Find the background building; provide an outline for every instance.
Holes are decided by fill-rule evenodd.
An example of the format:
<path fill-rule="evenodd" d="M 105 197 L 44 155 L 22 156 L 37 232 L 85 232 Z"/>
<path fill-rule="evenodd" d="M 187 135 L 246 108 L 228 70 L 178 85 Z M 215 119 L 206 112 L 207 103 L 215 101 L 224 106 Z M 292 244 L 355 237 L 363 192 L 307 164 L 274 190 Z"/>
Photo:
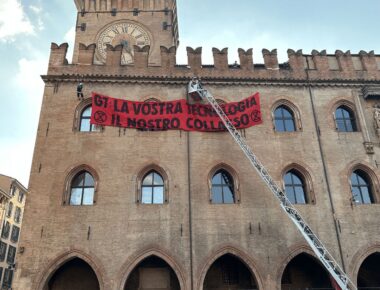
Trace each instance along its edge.
<path fill-rule="evenodd" d="M 23 214 L 25 204 L 27 189 L 19 182 L 15 179 L 4 175 L 0 175 L 0 190 L 4 192 L 5 197 L 1 207 L 2 209 L 1 221 L 2 229 L 1 227 L 0 248 L 0 273 L 1 289 L 10 289 L 12 286 L 13 275 L 16 264 L 16 253 L 20 251 L 18 246 L 19 238 L 21 230 Z"/>
<path fill-rule="evenodd" d="M 20 290 L 97 289 L 290 289 L 331 288 L 329 277 L 297 230 L 281 210 L 277 202 L 254 171 L 228 133 L 203 133 L 175 131 L 147 131 L 108 127 L 100 128 L 90 125 L 92 91 L 118 98 L 139 101 L 165 101 L 186 98 L 187 83 L 195 75 L 200 76 L 205 86 L 222 102 L 237 101 L 260 92 L 263 124 L 241 131 L 247 141 L 275 179 L 283 186 L 289 197 L 355 283 L 362 287 L 379 287 L 380 244 L 379 211 L 379 143 L 380 121 L 377 101 L 380 96 L 380 56 L 370 52 L 351 53 L 339 51 L 332 55 L 317 51 L 310 54 L 289 50 L 289 61 L 279 65 L 276 50 L 263 50 L 264 64 L 253 64 L 252 50 L 239 49 L 240 64 L 228 65 L 228 49 L 213 49 L 214 65 L 202 65 L 202 48 L 188 48 L 188 65 L 176 65 L 178 33 L 175 1 L 171 0 L 91 0 L 77 1 L 78 15 L 73 64 L 66 61 L 67 44 L 52 44 L 48 73 L 43 78 L 46 83 L 29 186 L 31 197 L 26 207 L 24 228 L 21 242 L 24 252 L 20 253 L 14 288 Z M 84 99 L 78 100 L 76 90 L 79 81 L 84 83 Z"/>

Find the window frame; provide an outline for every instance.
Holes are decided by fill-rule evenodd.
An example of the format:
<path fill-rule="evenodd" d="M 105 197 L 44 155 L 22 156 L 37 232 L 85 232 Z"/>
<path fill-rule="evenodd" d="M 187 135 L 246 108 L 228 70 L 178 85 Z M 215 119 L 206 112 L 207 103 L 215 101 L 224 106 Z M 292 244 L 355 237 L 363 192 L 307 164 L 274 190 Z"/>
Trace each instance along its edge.
<path fill-rule="evenodd" d="M 169 203 L 169 177 L 166 170 L 159 166 L 155 164 L 152 164 L 145 167 L 141 170 L 139 172 L 137 175 L 136 184 L 136 203 L 139 204 L 146 206 L 161 206 Z M 142 187 L 143 180 L 147 175 L 147 174 L 151 172 L 154 171 L 158 173 L 162 178 L 163 179 L 164 187 L 163 193 L 164 193 L 163 199 L 163 203 L 161 204 L 156 204 L 154 203 L 150 204 L 146 203 L 142 203 L 142 191 L 143 185 Z"/>
<path fill-rule="evenodd" d="M 71 185 L 74 179 L 80 172 L 85 171 L 89 172 L 92 176 L 94 180 L 94 193 L 93 204 L 90 206 L 94 206 L 97 204 L 98 200 L 99 178 L 99 174 L 98 176 L 97 171 L 88 165 L 84 164 L 77 166 L 70 170 L 66 175 L 66 177 L 64 183 L 64 188 L 63 192 L 62 205 L 65 206 L 71 206 L 80 208 L 84 205 L 78 206 L 80 205 L 70 205 L 71 189 Z M 86 204 L 85 207 L 87 206 Z"/>
<path fill-rule="evenodd" d="M 79 130 L 81 129 L 82 115 L 85 110 L 89 107 L 92 106 L 92 98 L 88 98 L 83 100 L 79 103 L 75 109 L 73 124 L 73 131 L 76 132 L 83 134 L 87 134 L 89 133 L 93 134 L 100 133 L 104 132 L 105 129 L 104 126 L 98 126 L 97 130 L 83 131 Z M 95 125 L 90 125 L 93 126 L 97 126 Z"/>
<path fill-rule="evenodd" d="M 13 269 L 4 268 L 4 275 L 3 280 L 1 284 L 1 289 L 10 289 L 12 285 L 13 279 Z M 7 280 L 4 279 L 7 278 Z"/>
<path fill-rule="evenodd" d="M 3 280 L 1 285 L 2 289 L 10 289 L 11 286 L 13 281 L 13 276 L 14 272 L 13 269 L 4 268 L 4 271 Z M 4 279 L 7 278 L 7 280 Z M 5 286 L 6 288 L 3 287 Z"/>
<path fill-rule="evenodd" d="M 0 241 L 0 262 L 4 262 L 6 257 L 8 246 L 8 244 L 2 241 Z M 1 277 L 0 279 L 1 281 Z"/>
<path fill-rule="evenodd" d="M 375 204 L 376 202 L 373 186 L 370 175 L 368 175 L 366 171 L 359 169 L 355 169 L 357 170 L 352 171 L 350 178 L 350 185 L 353 203 L 357 204 L 358 205 L 368 205 Z M 352 182 L 352 175 L 355 174 L 357 180 L 359 175 L 365 182 L 365 186 L 358 184 L 360 183 L 353 185 Z M 364 197 L 363 199 L 362 189 L 363 187 L 367 188 L 368 192 L 368 196 L 370 200 L 370 202 L 369 203 L 365 202 Z M 361 200 L 359 200 L 355 199 L 354 194 L 354 187 L 359 189 L 360 195 Z"/>
<path fill-rule="evenodd" d="M 85 194 L 86 189 L 93 189 L 93 197 L 95 194 L 95 182 L 94 178 L 91 174 L 91 173 L 85 170 L 81 171 L 79 171 L 73 178 L 71 182 L 70 189 L 70 193 L 69 200 L 68 202 L 70 206 L 92 206 L 94 203 L 94 196 L 92 199 L 92 203 L 90 204 L 84 204 L 84 200 Z M 71 200 L 73 193 L 73 189 L 80 189 L 81 193 L 81 199 L 80 204 L 73 204 L 72 205 Z M 83 184 L 73 187 L 73 182 L 82 175 L 84 175 Z M 89 175 L 92 180 L 93 184 L 94 185 L 89 186 L 85 184 L 86 180 L 86 177 Z"/>
<path fill-rule="evenodd" d="M 286 99 L 280 99 L 275 102 L 272 106 L 271 113 L 273 129 L 274 132 L 280 134 L 290 134 L 296 132 L 300 132 L 303 130 L 300 111 L 298 107 L 290 101 Z M 293 117 L 293 121 L 295 130 L 293 131 L 277 131 L 276 128 L 276 121 L 275 112 L 278 107 L 285 107 L 291 113 Z"/>
<path fill-rule="evenodd" d="M 14 221 L 19 224 L 21 222 L 21 218 L 22 208 L 17 206 L 16 207 L 14 217 Z"/>
<path fill-rule="evenodd" d="M 312 171 L 311 170 L 297 163 L 292 163 L 288 165 L 282 170 L 281 176 L 281 180 L 284 193 L 286 194 L 285 177 L 285 176 L 288 172 L 292 171 L 296 172 L 297 176 L 302 180 L 306 202 L 305 204 L 302 204 L 298 203 L 293 205 L 300 205 L 305 206 L 312 205 L 316 205 L 317 202 L 313 186 L 313 179 L 310 173 L 308 173 Z"/>
<path fill-rule="evenodd" d="M 379 204 L 380 201 L 379 194 L 380 183 L 377 174 L 376 170 L 369 166 L 364 164 L 356 164 L 349 169 L 346 174 L 347 174 L 347 192 L 349 192 L 349 199 L 351 203 L 351 206 L 357 205 L 358 206 L 369 206 Z M 372 197 L 372 203 L 356 203 L 353 198 L 351 176 L 353 172 L 357 171 L 357 170 L 361 171 L 366 175 L 367 179 L 366 181 L 369 183 L 369 188 L 371 191 L 370 193 Z"/>
<path fill-rule="evenodd" d="M 224 163 L 220 163 L 212 168 L 209 172 L 208 176 L 207 177 L 208 187 L 209 195 L 208 193 L 208 198 L 209 204 L 216 205 L 227 205 L 227 206 L 236 204 L 240 204 L 241 200 L 240 189 L 240 184 L 237 172 L 231 166 Z M 229 173 L 233 180 L 234 190 L 234 202 L 232 203 L 213 203 L 212 183 L 212 179 L 218 171 L 223 170 Z"/>
<path fill-rule="evenodd" d="M 157 205 L 164 204 L 165 202 L 165 184 L 164 179 L 161 175 L 161 174 L 154 170 L 150 170 L 152 171 L 147 172 L 143 178 L 142 180 L 141 189 L 141 204 L 149 204 L 153 205 L 153 204 Z M 143 196 L 144 188 L 149 188 L 151 192 L 151 203 L 143 202 Z M 155 189 L 158 188 L 162 188 L 162 203 L 160 203 L 154 202 L 155 198 Z M 154 183 L 155 175 L 158 175 L 162 181 L 162 184 L 156 185 Z M 152 183 L 148 185 L 145 185 L 144 182 L 147 177 L 152 174 Z"/>
<path fill-rule="evenodd" d="M 358 123 L 357 118 L 355 113 L 351 108 L 344 104 L 341 105 L 336 107 L 336 108 L 333 113 L 336 131 L 340 133 L 350 133 L 359 132 Z M 339 110 L 343 110 L 348 113 L 350 117 L 348 118 L 342 117 L 344 118 L 338 118 L 337 115 L 337 111 Z M 339 121 L 343 122 L 345 129 L 346 130 L 340 130 L 340 128 L 338 124 L 338 120 Z M 353 131 L 347 130 L 347 121 L 349 121 Z"/>
<path fill-rule="evenodd" d="M 15 187 L 17 186 L 13 185 L 11 187 L 10 194 L 13 198 L 14 197 L 16 193 L 17 188 Z"/>
<path fill-rule="evenodd" d="M 24 192 L 20 190 L 18 194 L 18 201 L 21 205 L 23 202 L 25 197 L 25 193 Z"/>
<path fill-rule="evenodd" d="M 355 104 L 348 100 L 344 99 L 340 99 L 336 101 L 334 101 L 330 103 L 330 109 L 327 111 L 331 114 L 332 118 L 330 118 L 329 124 L 331 124 L 331 129 L 335 130 L 335 132 L 342 134 L 349 134 L 361 132 L 361 128 L 360 119 Z M 338 129 L 336 117 L 336 112 L 339 107 L 344 107 L 349 110 L 352 114 L 353 115 L 356 127 L 356 131 L 339 131 Z"/>
<path fill-rule="evenodd" d="M 9 264 L 14 264 L 15 262 L 17 248 L 11 245 L 8 245 L 8 249 L 6 261 Z M 10 255 L 11 254 L 13 255 Z"/>
<path fill-rule="evenodd" d="M 4 221 L 1 233 L 1 238 L 3 239 L 7 239 L 9 238 L 10 230 L 10 225 L 9 221 Z"/>
<path fill-rule="evenodd" d="M 288 171 L 287 171 L 284 176 L 284 183 L 285 193 L 289 201 L 291 201 L 291 199 L 290 199 L 287 191 L 287 187 L 291 187 L 293 191 L 294 197 L 294 201 L 296 201 L 291 203 L 294 205 L 304 205 L 309 203 L 309 199 L 307 193 L 307 188 L 305 180 L 303 176 L 297 171 L 293 169 Z M 297 196 L 296 191 L 297 188 L 302 188 L 302 190 L 304 202 L 301 202 L 297 200 Z M 285 178 L 289 173 L 291 177 L 291 183 L 287 183 Z M 299 181 L 300 179 L 301 184 L 296 183 L 294 179 L 295 176 Z"/>
<path fill-rule="evenodd" d="M 18 243 L 20 235 L 20 227 L 19 227 L 15 225 L 13 225 L 12 228 L 10 237 L 10 241 L 14 243 Z M 14 233 L 17 232 L 17 239 L 14 239 Z"/>
<path fill-rule="evenodd" d="M 14 206 L 13 202 L 9 202 L 8 204 L 7 213 L 6 211 L 6 215 L 9 219 L 12 215 Z"/>

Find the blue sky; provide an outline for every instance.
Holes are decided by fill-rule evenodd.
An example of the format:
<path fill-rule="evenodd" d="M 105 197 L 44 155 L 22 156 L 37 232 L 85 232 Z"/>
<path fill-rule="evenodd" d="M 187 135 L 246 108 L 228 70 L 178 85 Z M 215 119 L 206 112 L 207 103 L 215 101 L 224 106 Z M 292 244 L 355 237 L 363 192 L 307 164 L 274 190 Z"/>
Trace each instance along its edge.
<path fill-rule="evenodd" d="M 317 1 L 299 0 L 234 0 L 178 0 L 180 35 L 180 46 L 177 59 L 179 63 L 186 63 L 186 46 L 203 47 L 203 63 L 212 64 L 211 47 L 223 48 L 229 46 L 229 60 L 231 64 L 238 59 L 236 50 L 240 47 L 245 49 L 254 48 L 254 62 L 262 63 L 261 49 L 278 49 L 280 61 L 286 61 L 286 52 L 288 48 L 303 49 L 304 53 L 310 53 L 313 48 L 319 50 L 326 49 L 330 53 L 334 53 L 336 49 L 349 50 L 353 53 L 357 53 L 361 50 L 373 50 L 380 55 L 380 39 L 379 35 L 380 21 L 378 14 L 380 10 L 380 0 L 321 0 Z M 0 110 L 0 173 L 16 177 L 27 187 L 43 91 L 43 83 L 39 76 L 46 73 L 50 42 L 68 42 L 72 45 L 76 12 L 73 0 L 0 0 L 0 87 L 2 91 Z"/>

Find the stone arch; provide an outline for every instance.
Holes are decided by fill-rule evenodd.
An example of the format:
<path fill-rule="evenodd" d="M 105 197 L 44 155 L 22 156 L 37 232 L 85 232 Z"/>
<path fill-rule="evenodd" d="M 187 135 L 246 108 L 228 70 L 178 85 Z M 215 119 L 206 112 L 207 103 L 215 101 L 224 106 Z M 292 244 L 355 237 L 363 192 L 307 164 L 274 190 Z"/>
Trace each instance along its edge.
<path fill-rule="evenodd" d="M 316 204 L 316 197 L 314 192 L 312 175 L 309 173 L 313 171 L 309 169 L 304 165 L 299 164 L 301 163 L 296 163 L 294 162 L 285 166 L 281 173 L 281 180 L 284 186 L 284 176 L 288 171 L 293 170 L 294 170 L 300 174 L 305 184 L 306 194 L 307 200 L 307 204 Z M 282 187 L 285 188 L 285 186 Z"/>
<path fill-rule="evenodd" d="M 376 173 L 377 170 L 370 165 L 371 164 L 361 162 L 359 161 L 353 161 L 348 165 L 344 175 L 345 177 L 344 183 L 347 184 L 348 188 L 347 192 L 349 193 L 351 203 L 354 204 L 352 200 L 351 183 L 351 175 L 355 170 L 359 170 L 362 171 L 368 176 L 373 195 L 374 203 L 380 203 L 379 191 L 380 189 L 380 182 L 377 174 Z"/>
<path fill-rule="evenodd" d="M 68 205 L 69 203 L 70 193 L 71 183 L 73 179 L 76 175 L 82 171 L 86 171 L 90 173 L 94 179 L 94 204 L 98 203 L 97 202 L 97 194 L 99 187 L 99 176 L 96 170 L 92 167 L 86 164 L 81 164 L 73 167 L 66 172 L 65 177 L 63 193 L 62 198 L 62 204 L 64 205 Z"/>
<path fill-rule="evenodd" d="M 122 269 L 118 276 L 119 283 L 118 290 L 124 290 L 125 286 L 130 275 L 135 268 L 142 262 L 146 259 L 150 257 L 156 257 L 162 260 L 169 265 L 174 272 L 178 280 L 181 290 L 186 290 L 188 289 L 186 281 L 186 276 L 184 271 L 180 265 L 176 261 L 176 260 L 165 251 L 156 247 L 155 247 L 141 251 L 125 262 L 121 269 Z"/>
<path fill-rule="evenodd" d="M 109 282 L 105 280 L 105 269 L 97 258 L 81 250 L 77 249 L 72 249 L 72 250 L 64 252 L 59 255 L 46 266 L 44 271 L 38 276 L 34 283 L 35 287 L 32 287 L 37 290 L 47 290 L 47 284 L 56 272 L 63 266 L 67 263 L 75 259 L 79 259 L 86 263 L 94 272 L 97 278 L 99 285 L 99 290 L 105 290 L 110 288 Z"/>
<path fill-rule="evenodd" d="M 300 110 L 298 106 L 297 106 L 292 102 L 286 98 L 282 98 L 274 102 L 271 108 L 271 115 L 273 127 L 274 131 L 275 129 L 275 120 L 274 113 L 277 108 L 281 106 L 283 106 L 289 109 L 293 114 L 296 130 L 297 131 L 302 131 L 302 123 Z"/>
<path fill-rule="evenodd" d="M 148 174 L 151 171 L 155 171 L 161 175 L 164 181 L 164 201 L 165 203 L 169 203 L 169 176 L 167 172 L 164 168 L 154 163 L 151 164 L 147 165 L 140 169 L 136 177 L 136 201 L 137 203 L 141 203 L 141 191 L 143 179 L 147 173 Z"/>
<path fill-rule="evenodd" d="M 235 197 L 235 204 L 240 202 L 241 201 L 240 188 L 239 176 L 236 170 L 231 166 L 225 163 L 221 162 L 211 168 L 207 177 L 207 181 L 209 192 L 209 202 L 213 201 L 212 200 L 212 179 L 215 174 L 217 171 L 222 169 L 227 171 L 232 177 L 234 182 L 234 186 L 235 192 L 234 191 Z"/>
<path fill-rule="evenodd" d="M 380 241 L 372 245 L 368 244 L 360 248 L 354 255 L 351 261 L 349 268 L 350 274 L 351 272 L 351 277 L 353 277 L 353 281 L 355 285 L 357 284 L 358 274 L 359 276 L 359 271 L 363 263 L 367 258 L 373 254 L 380 253 Z"/>
<path fill-rule="evenodd" d="M 276 285 L 279 285 L 279 290 L 281 287 L 281 282 L 283 273 L 285 269 L 291 260 L 300 254 L 305 253 L 316 258 L 317 258 L 315 254 L 310 247 L 307 246 L 303 244 L 299 245 L 297 245 L 293 247 L 289 254 L 282 262 L 279 267 L 277 271 L 276 280 Z"/>
<path fill-rule="evenodd" d="M 226 245 L 216 250 L 202 263 L 203 267 L 198 272 L 197 284 L 195 289 L 203 290 L 203 285 L 208 271 L 215 261 L 223 256 L 228 255 L 232 255 L 245 265 L 249 270 L 251 274 L 254 278 L 258 289 L 264 289 L 262 280 L 258 270 L 257 264 L 253 260 L 248 254 L 234 246 Z"/>
<path fill-rule="evenodd" d="M 92 98 L 90 97 L 80 101 L 78 105 L 76 107 L 74 112 L 73 127 L 73 131 L 75 132 L 79 132 L 80 130 L 81 116 L 83 111 L 88 107 L 92 105 Z M 92 132 L 102 132 L 105 130 L 103 126 L 96 126 L 97 130 Z"/>
<path fill-rule="evenodd" d="M 163 102 L 161 100 L 155 97 L 150 97 L 143 100 L 144 103 L 146 103 L 150 102 L 157 103 Z"/>
<path fill-rule="evenodd" d="M 306 255 L 307 257 L 311 259 L 326 273 L 328 279 L 329 275 L 329 274 L 317 257 L 313 251 L 308 246 L 304 245 L 300 244 L 302 245 L 295 246 L 288 256 L 285 258 L 278 269 L 277 274 L 276 281 L 277 289 L 280 290 L 282 289 L 282 282 L 283 276 L 288 266 L 293 260 L 302 255 Z M 330 280 L 328 280 L 328 283 L 330 283 Z"/>

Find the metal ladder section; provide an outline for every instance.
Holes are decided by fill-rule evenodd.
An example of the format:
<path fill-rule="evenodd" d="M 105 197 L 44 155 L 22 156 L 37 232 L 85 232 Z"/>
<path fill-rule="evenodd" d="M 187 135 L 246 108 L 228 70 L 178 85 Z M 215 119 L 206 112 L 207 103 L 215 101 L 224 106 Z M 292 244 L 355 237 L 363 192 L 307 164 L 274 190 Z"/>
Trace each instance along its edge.
<path fill-rule="evenodd" d="M 315 234 L 313 232 L 289 200 L 286 195 L 276 183 L 265 168 L 252 151 L 243 138 L 237 129 L 236 129 L 211 93 L 204 89 L 198 80 L 192 80 L 189 85 L 189 94 L 194 95 L 194 94 L 199 95 L 202 99 L 206 99 L 217 113 L 233 138 L 240 147 L 255 169 L 274 195 L 279 201 L 282 208 L 290 219 L 291 219 L 327 270 L 335 280 L 342 290 L 357 290 L 356 286 L 352 282 Z"/>

